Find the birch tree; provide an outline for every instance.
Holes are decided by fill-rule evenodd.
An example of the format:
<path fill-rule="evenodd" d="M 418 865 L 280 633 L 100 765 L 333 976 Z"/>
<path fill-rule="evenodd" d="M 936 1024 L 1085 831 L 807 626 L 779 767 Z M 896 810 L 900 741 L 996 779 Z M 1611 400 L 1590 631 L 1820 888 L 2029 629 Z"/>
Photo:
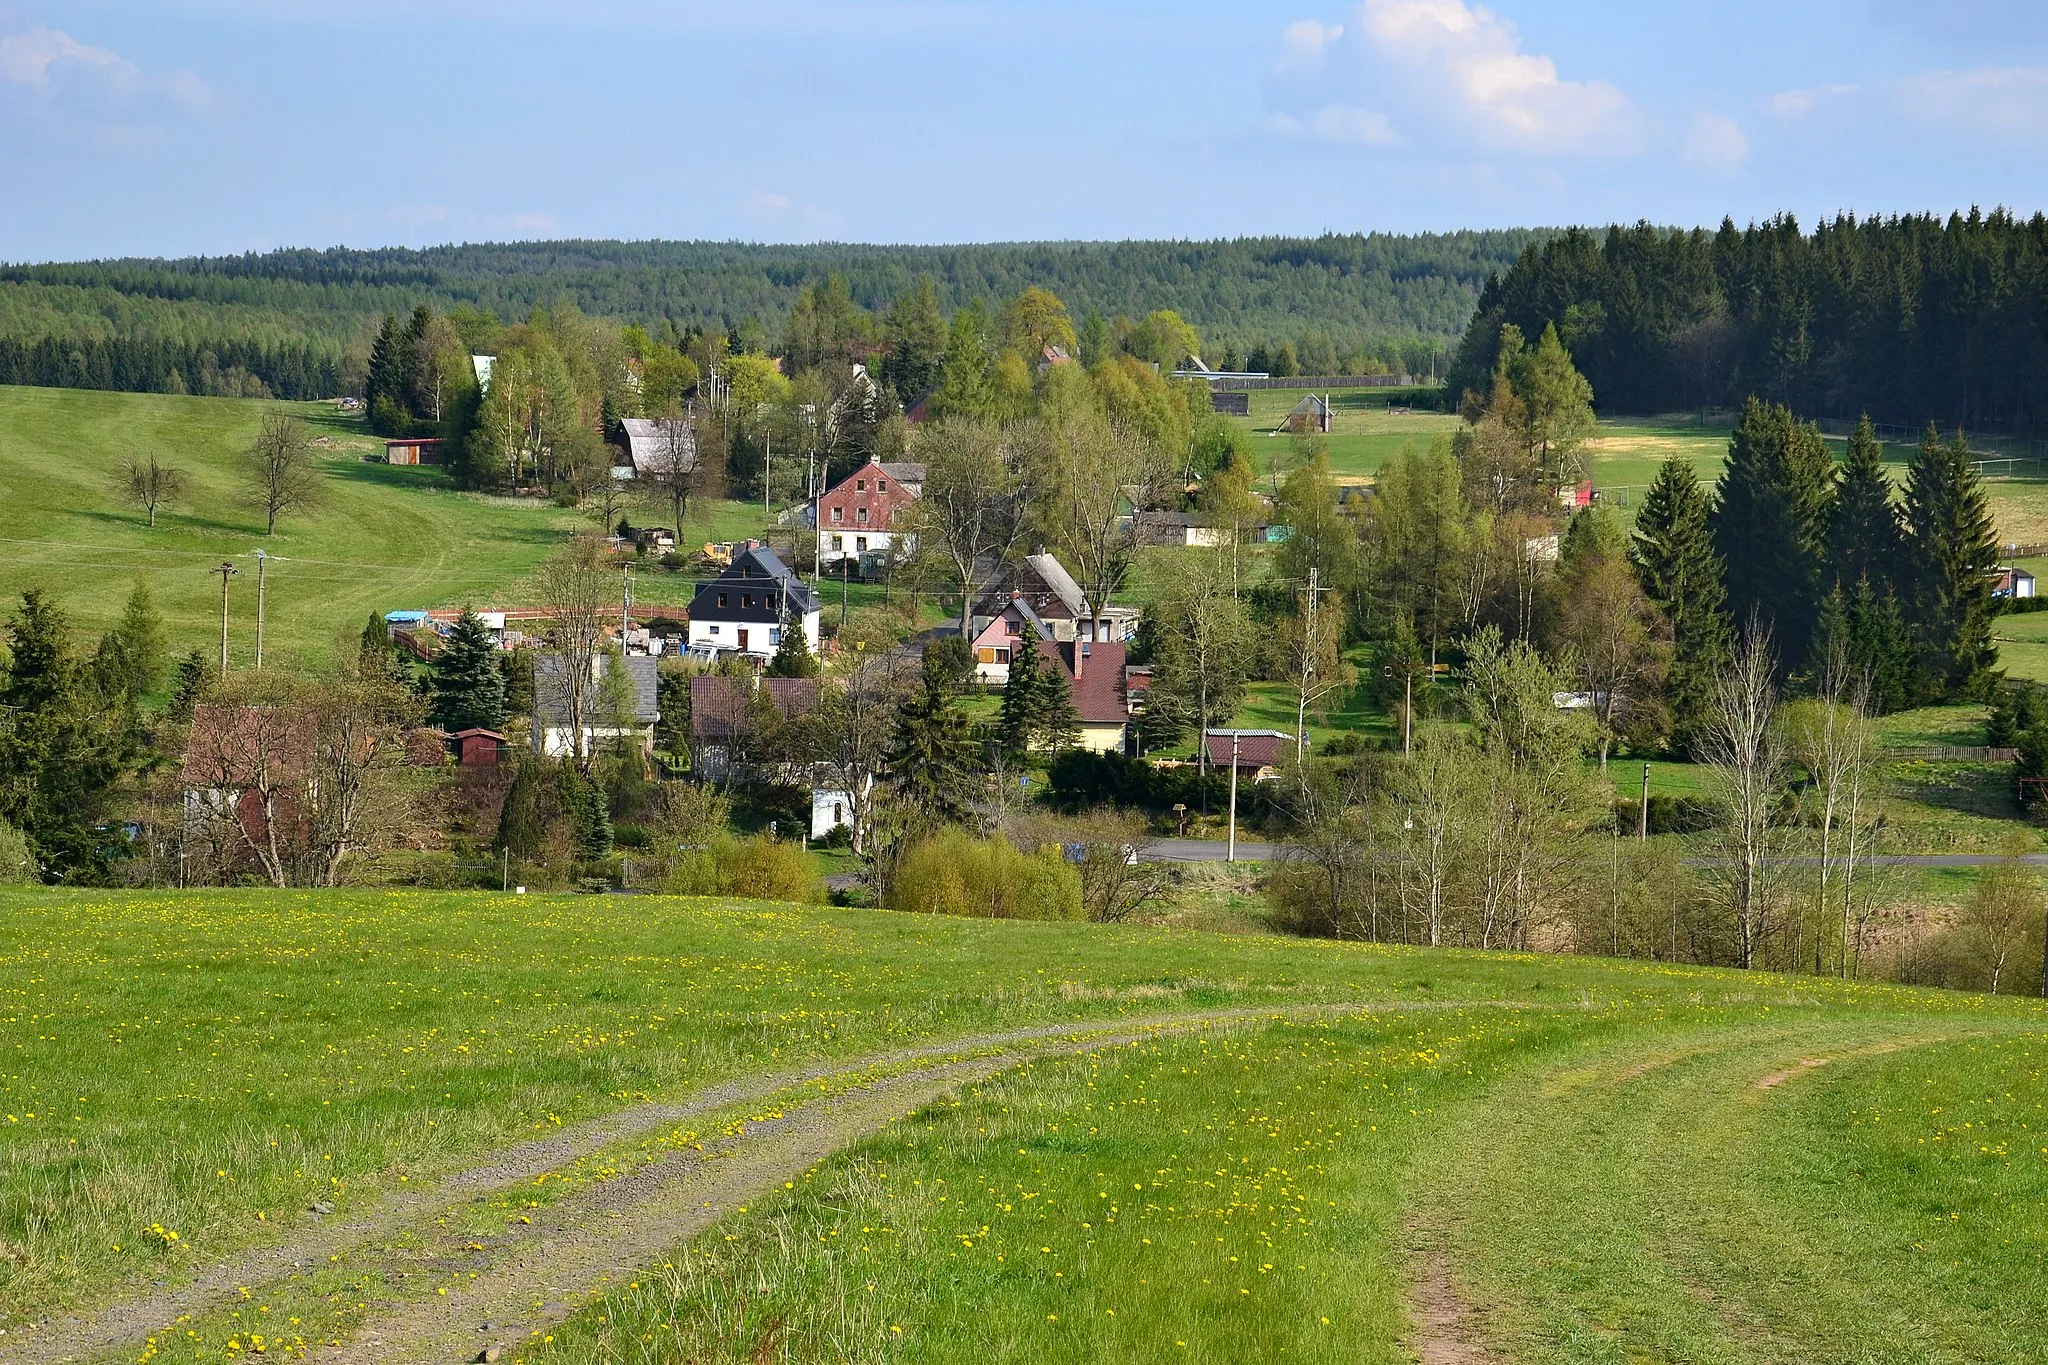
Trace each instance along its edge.
<path fill-rule="evenodd" d="M 1717 841 L 1737 938 L 1738 964 L 1751 969 L 1771 925 L 1772 859 L 1781 841 L 1775 806 L 1785 778 L 1786 748 L 1782 730 L 1777 722 L 1776 661 L 1769 630 L 1753 618 L 1726 665 L 1714 677 L 1711 706 L 1701 738 L 1701 752 L 1728 820 Z"/>
<path fill-rule="evenodd" d="M 1000 426 L 969 418 L 950 419 L 917 444 L 916 451 L 927 464 L 926 479 L 916 507 L 920 551 L 940 560 L 961 594 L 960 636 L 970 639 L 975 599 L 988 574 L 1015 554 L 1027 528 L 1027 505 L 1014 446 Z"/>

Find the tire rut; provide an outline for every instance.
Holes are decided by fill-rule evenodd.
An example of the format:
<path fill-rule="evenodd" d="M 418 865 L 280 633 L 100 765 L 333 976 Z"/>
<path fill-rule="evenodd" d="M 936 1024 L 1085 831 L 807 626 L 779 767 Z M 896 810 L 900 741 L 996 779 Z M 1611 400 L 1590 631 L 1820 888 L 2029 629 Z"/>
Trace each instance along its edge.
<path fill-rule="evenodd" d="M 1358 1001 L 1190 1011 L 1136 1018 L 1064 1021 L 948 1040 L 808 1068 L 722 1082 L 679 1101 L 641 1103 L 502 1150 L 485 1162 L 449 1175 L 430 1188 L 394 1194 L 348 1217 L 317 1222 L 286 1241 L 254 1249 L 200 1271 L 187 1283 L 115 1300 L 91 1311 L 45 1320 L 31 1335 L 0 1343 L 0 1365 L 60 1365 L 140 1342 L 180 1317 L 193 1316 L 232 1301 L 245 1287 L 280 1279 L 401 1229 L 433 1211 L 561 1168 L 606 1147 L 689 1119 L 795 1088 L 874 1069 L 957 1058 L 854 1090 L 853 1095 L 894 1095 L 894 1087 L 982 1066 L 988 1076 L 1028 1058 L 1199 1027 L 1348 1011 L 1429 1008 L 1431 1002 Z M 666 1157 L 633 1174 L 607 1181 L 564 1202 L 564 1206 L 611 1186 L 633 1191 L 637 1179 L 659 1187 L 685 1173 Z M 842 1101 L 808 1103 L 783 1119 L 749 1126 L 749 1136 L 809 1132 L 807 1116 Z M 1031 1047 L 1051 1040 L 1066 1040 L 1061 1047 Z M 735 1154 L 745 1145 L 734 1139 L 724 1145 Z M 942 1084 L 939 1095 L 961 1082 L 956 1077 Z M 986 1058 L 959 1058 L 959 1054 L 987 1051 Z M 884 1117 L 853 1136 L 883 1125 Z M 684 1238 L 670 1235 L 664 1247 Z"/>

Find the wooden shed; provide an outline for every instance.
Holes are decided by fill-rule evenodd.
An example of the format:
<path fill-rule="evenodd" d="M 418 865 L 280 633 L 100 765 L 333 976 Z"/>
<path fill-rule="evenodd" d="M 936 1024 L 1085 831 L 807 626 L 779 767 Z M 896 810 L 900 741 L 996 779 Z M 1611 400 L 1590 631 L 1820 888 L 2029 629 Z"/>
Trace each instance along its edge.
<path fill-rule="evenodd" d="M 385 462 L 392 465 L 438 465 L 442 462 L 439 448 L 443 442 L 438 438 L 403 438 L 387 440 L 385 444 Z"/>

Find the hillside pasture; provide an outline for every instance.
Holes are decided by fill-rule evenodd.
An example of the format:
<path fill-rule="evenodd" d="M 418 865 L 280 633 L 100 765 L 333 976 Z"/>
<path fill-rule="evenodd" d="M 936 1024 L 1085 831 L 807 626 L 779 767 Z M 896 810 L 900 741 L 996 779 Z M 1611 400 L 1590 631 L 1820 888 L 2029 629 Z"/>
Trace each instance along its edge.
<path fill-rule="evenodd" d="M 1645 1359 L 1863 1360 L 2039 1358 L 2048 1167 L 2034 1156 L 2045 1011 L 2031 1002 L 1632 963 L 672 899 L 232 892 L 0 895 L 7 1073 L 0 1075 L 0 1360 L 220 1360 L 333 1349 L 395 1360 L 474 1357 L 485 1321 L 526 1360 L 1408 1359 L 1495 1347 L 1516 1360 L 1599 1360 L 1618 1333 Z M 150 1335 L 75 1353 L 32 1320 L 61 1306 Z M 567 1248 L 611 1236 L 635 1274 L 546 1279 Z M 704 1202 L 671 1222 L 659 1194 L 669 1183 Z M 1691 1292 L 1710 1264 L 1712 1300 Z"/>
<path fill-rule="evenodd" d="M 62 606 L 87 638 L 113 626 L 135 581 L 147 581 L 178 648 L 217 648 L 223 560 L 240 570 L 230 589 L 230 656 L 237 665 L 253 662 L 257 549 L 267 551 L 266 650 L 281 661 L 324 656 L 339 635 L 357 633 L 369 614 L 398 609 L 517 603 L 525 581 L 542 557 L 573 528 L 595 529 L 589 518 L 542 501 L 463 492 L 439 469 L 363 462 L 382 443 L 328 404 L 277 404 L 248 400 L 0 387 L 0 598 L 40 587 Z M 322 497 L 316 507 L 284 517 L 271 537 L 243 496 L 235 459 L 254 439 L 265 412 L 278 407 L 304 418 L 313 436 Z M 124 458 L 152 454 L 187 473 L 187 496 L 161 512 L 156 527 L 113 486 Z M 764 520 L 757 507 L 715 502 L 691 519 L 685 543 L 755 533 Z M 642 601 L 688 601 L 689 580 L 653 573 L 643 577 Z M 636 520 L 654 521 L 655 509 L 634 507 Z"/>

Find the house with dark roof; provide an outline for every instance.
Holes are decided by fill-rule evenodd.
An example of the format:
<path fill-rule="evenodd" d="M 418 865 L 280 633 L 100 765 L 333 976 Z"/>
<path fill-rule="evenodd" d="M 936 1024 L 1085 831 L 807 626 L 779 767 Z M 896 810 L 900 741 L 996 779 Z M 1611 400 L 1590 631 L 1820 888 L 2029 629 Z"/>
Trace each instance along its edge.
<path fill-rule="evenodd" d="M 649 656 L 627 656 L 606 652 L 597 653 L 590 661 L 591 674 L 580 689 L 580 723 L 572 727 L 570 673 L 566 659 L 561 654 L 543 654 L 534 660 L 533 750 L 550 758 L 575 754 L 580 730 L 583 752 L 590 753 L 624 738 L 643 750 L 652 750 L 654 724 L 661 718 L 657 698 L 657 660 Z M 607 715 L 604 697 L 606 676 L 619 668 L 625 670 L 631 717 Z"/>
<path fill-rule="evenodd" d="M 1129 752 L 1134 714 L 1126 645 L 1120 641 L 1059 641 L 1042 639 L 1031 642 L 1045 660 L 1067 678 L 1079 724 L 1080 747 L 1091 752 Z"/>
<path fill-rule="evenodd" d="M 923 464 L 886 463 L 873 457 L 818 500 L 816 511 L 821 561 L 831 563 L 877 553 L 899 558 L 914 552 L 916 536 L 910 525 L 925 474 Z"/>
<path fill-rule="evenodd" d="M 1276 780 L 1279 774 L 1281 763 L 1294 746 L 1296 736 L 1275 730 L 1247 729 L 1208 729 L 1203 735 L 1209 766 L 1228 772 L 1234 761 L 1240 778 L 1255 781 Z"/>
<path fill-rule="evenodd" d="M 769 548 L 752 541 L 717 578 L 699 588 L 690 606 L 688 644 L 693 651 L 736 652 L 764 660 L 773 656 L 785 630 L 802 630 L 813 654 L 820 648 L 820 601 L 812 589 Z"/>
<path fill-rule="evenodd" d="M 975 611 L 976 620 L 999 617 L 1012 602 L 1026 603 L 1055 640 L 1126 641 L 1135 635 L 1141 614 L 1136 608 L 1106 605 L 1097 619 L 1091 620 L 1089 605 L 1079 584 L 1053 554 L 1041 550 L 1006 570 L 980 600 Z"/>

